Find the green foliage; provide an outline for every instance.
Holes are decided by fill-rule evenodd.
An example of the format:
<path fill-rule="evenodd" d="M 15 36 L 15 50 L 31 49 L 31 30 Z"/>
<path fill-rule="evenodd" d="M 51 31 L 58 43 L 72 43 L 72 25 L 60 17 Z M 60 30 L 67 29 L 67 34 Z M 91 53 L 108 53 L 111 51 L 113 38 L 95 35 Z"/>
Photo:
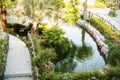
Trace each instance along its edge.
<path fill-rule="evenodd" d="M 90 18 L 90 23 L 95 27 L 103 34 L 107 36 L 107 35 L 112 36 L 110 35 L 118 36 L 117 32 L 115 32 L 115 31 L 111 29 L 111 27 L 102 21 L 98 18 L 94 17 Z"/>
<path fill-rule="evenodd" d="M 28 31 L 30 31 L 32 26 L 30 23 L 29 26 L 24 26 L 23 24 L 15 23 L 14 24 L 8 23 L 7 26 L 6 32 L 11 33 L 9 34 L 17 35 L 18 34 L 20 36 L 27 36 Z"/>
<path fill-rule="evenodd" d="M 64 1 L 65 0 L 54 0 L 53 5 L 57 6 L 56 7 L 56 11 L 57 10 L 64 7 L 65 6 Z"/>
<path fill-rule="evenodd" d="M 105 70 L 105 80 L 119 80 L 120 78 L 120 66 L 115 66 L 117 67 L 111 67 Z"/>
<path fill-rule="evenodd" d="M 5 62 L 5 50 L 4 47 L 5 49 L 4 43 L 5 45 L 5 41 L 1 39 L 0 40 L 0 75 L 1 77 L 4 72 Z"/>
<path fill-rule="evenodd" d="M 62 80 L 63 78 L 67 78 L 69 80 L 90 80 L 92 76 L 93 77 L 96 77 L 97 79 L 98 80 L 119 80 L 116 78 L 120 78 L 120 70 L 119 66 L 115 67 L 111 67 L 107 69 L 105 69 L 102 71 L 92 70 L 94 71 L 83 71 L 79 72 L 67 73 L 59 73 L 61 72 L 57 73 L 59 72 L 52 73 L 54 72 L 50 72 L 44 73 L 47 75 L 40 78 L 42 79 L 39 80 L 44 80 L 49 79 L 50 80 L 51 78 L 51 74 L 52 76 L 52 80 Z"/>
<path fill-rule="evenodd" d="M 113 10 L 109 11 L 109 16 L 114 17 L 118 16 L 117 15 L 115 11 L 116 10 Z"/>
<path fill-rule="evenodd" d="M 83 46 L 78 48 L 78 54 L 76 56 L 77 59 L 80 60 L 84 60 L 92 55 L 92 48 L 89 46 L 83 45 Z"/>
<path fill-rule="evenodd" d="M 100 2 L 102 3 L 105 3 L 105 0 L 95 0 Z"/>
<path fill-rule="evenodd" d="M 62 15 L 64 15 L 64 19 L 67 23 L 71 24 L 75 24 L 77 20 L 78 20 L 80 16 L 79 17 L 79 12 L 77 8 L 71 3 L 66 3 L 65 6 L 64 10 L 64 14 Z"/>
<path fill-rule="evenodd" d="M 95 27 L 103 34 L 104 34 L 106 38 L 105 42 L 109 45 L 110 49 L 108 59 L 110 63 L 110 64 L 115 65 L 117 65 L 120 61 L 120 56 L 119 58 L 120 54 L 119 56 L 120 50 L 119 52 L 120 45 L 116 45 L 119 44 L 117 42 L 117 38 L 119 41 L 120 37 L 117 33 L 118 32 L 113 31 L 110 27 L 110 26 L 104 23 L 104 22 L 97 18 L 93 17 L 94 18 L 90 18 L 90 23 Z M 115 40 L 110 37 L 113 36 L 115 37 Z"/>
<path fill-rule="evenodd" d="M 115 65 L 116 65 L 120 64 L 120 44 L 115 44 L 115 46 L 114 44 L 110 50 L 110 52 L 108 56 L 108 57 L 110 64 Z"/>
<path fill-rule="evenodd" d="M 43 72 L 43 73 L 40 78 L 40 80 L 53 80 L 54 72 L 55 71 L 47 71 Z"/>
<path fill-rule="evenodd" d="M 104 0 L 96 0 L 94 6 L 96 8 L 105 8 L 106 7 L 105 2 Z"/>
<path fill-rule="evenodd" d="M 12 0 L 0 0 L 0 6 L 3 5 L 6 7 L 8 7 L 12 5 L 14 1 Z"/>
<path fill-rule="evenodd" d="M 51 25 L 43 24 L 41 28 L 40 26 L 42 25 L 39 25 L 39 30 L 42 30 L 42 34 L 41 35 L 43 40 L 42 41 L 42 45 L 46 47 L 51 47 L 55 48 L 56 53 L 60 55 L 60 54 L 64 54 L 68 49 L 70 45 L 69 41 L 68 40 L 68 39 L 63 37 L 64 33 L 63 30 L 55 26 Z"/>
<path fill-rule="evenodd" d="M 69 40 L 63 37 L 64 33 L 63 30 L 55 26 L 46 24 L 39 24 L 38 27 L 39 32 L 40 34 L 38 35 L 41 35 L 37 37 L 34 35 L 32 35 L 34 40 L 35 47 L 36 57 L 32 59 L 33 63 L 33 65 L 36 65 L 38 67 L 40 75 L 41 73 L 43 77 L 44 76 L 48 76 L 44 74 L 48 73 L 47 72 L 45 68 L 45 65 L 50 61 L 55 62 L 53 61 L 57 58 L 55 57 L 63 54 L 65 54 L 65 53 L 68 49 L 70 45 L 69 41 L 67 41 Z M 51 69 L 50 71 L 52 71 Z"/>
<path fill-rule="evenodd" d="M 56 54 L 53 48 L 46 48 L 41 45 L 42 38 L 41 40 L 40 36 L 39 38 L 34 35 L 32 35 L 32 37 L 34 41 L 35 49 L 36 55 L 35 59 L 33 56 L 32 61 L 32 62 L 34 66 L 36 65 L 38 67 L 39 71 L 40 74 L 44 72 L 45 70 L 45 65 L 48 61 L 52 61 L 56 58 Z"/>

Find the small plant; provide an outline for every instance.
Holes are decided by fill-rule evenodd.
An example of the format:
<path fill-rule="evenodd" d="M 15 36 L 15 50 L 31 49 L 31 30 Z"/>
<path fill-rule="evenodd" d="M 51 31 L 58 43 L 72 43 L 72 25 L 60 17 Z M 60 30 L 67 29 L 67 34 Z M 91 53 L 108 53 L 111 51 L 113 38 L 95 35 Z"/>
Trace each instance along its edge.
<path fill-rule="evenodd" d="M 114 17 L 118 16 L 117 15 L 115 11 L 116 10 L 113 10 L 109 11 L 109 16 Z"/>
<path fill-rule="evenodd" d="M 116 17 L 117 16 L 116 11 L 117 10 L 119 9 L 118 6 L 115 6 L 111 8 L 111 11 L 109 11 L 109 16 L 114 17 Z"/>

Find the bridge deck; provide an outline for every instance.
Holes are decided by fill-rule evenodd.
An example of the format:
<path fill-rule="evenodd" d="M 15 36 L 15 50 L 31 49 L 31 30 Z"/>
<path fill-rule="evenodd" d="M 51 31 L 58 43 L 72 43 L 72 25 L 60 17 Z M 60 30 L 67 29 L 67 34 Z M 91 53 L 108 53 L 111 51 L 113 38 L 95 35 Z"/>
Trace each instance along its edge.
<path fill-rule="evenodd" d="M 5 74 L 5 80 L 33 80 L 32 75 L 31 61 L 29 51 L 24 42 L 19 39 L 18 38 L 11 35 L 9 35 L 9 49 L 7 57 L 6 68 L 5 66 L 5 71 L 4 76 Z"/>

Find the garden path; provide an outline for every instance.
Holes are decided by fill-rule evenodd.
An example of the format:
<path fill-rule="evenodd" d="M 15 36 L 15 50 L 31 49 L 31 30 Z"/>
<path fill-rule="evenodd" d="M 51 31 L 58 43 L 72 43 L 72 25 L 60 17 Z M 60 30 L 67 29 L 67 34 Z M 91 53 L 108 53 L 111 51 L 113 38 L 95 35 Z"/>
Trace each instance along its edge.
<path fill-rule="evenodd" d="M 117 16 L 115 17 L 111 17 L 108 15 L 110 10 L 109 8 L 102 9 L 98 9 L 94 8 L 95 9 L 89 9 L 89 11 L 102 17 L 106 20 L 109 21 L 113 26 L 114 24 L 114 26 L 120 33 L 120 9 L 116 11 Z"/>
<path fill-rule="evenodd" d="M 17 38 L 17 37 L 10 35 L 9 36 L 9 50 L 7 56 L 7 60 L 5 70 L 4 77 L 5 75 L 5 80 L 33 80 L 32 73 L 31 61 L 29 51 L 24 42 Z"/>

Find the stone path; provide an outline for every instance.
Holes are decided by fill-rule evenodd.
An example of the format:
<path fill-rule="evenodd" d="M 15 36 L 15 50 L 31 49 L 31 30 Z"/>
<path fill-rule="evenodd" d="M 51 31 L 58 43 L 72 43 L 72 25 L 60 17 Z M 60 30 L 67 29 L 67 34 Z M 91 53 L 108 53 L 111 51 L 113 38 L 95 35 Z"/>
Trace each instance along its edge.
<path fill-rule="evenodd" d="M 115 27 L 120 33 L 120 9 L 116 11 L 117 15 L 117 17 L 111 17 L 108 15 L 110 10 L 109 8 L 102 9 L 98 9 L 94 8 L 96 9 L 89 9 L 89 11 L 102 17 L 106 20 L 110 22 L 111 24 L 115 26 Z"/>
<path fill-rule="evenodd" d="M 33 80 L 32 73 L 31 61 L 29 51 L 24 42 L 17 38 L 17 37 L 10 35 L 9 36 L 9 50 L 8 52 L 6 65 L 5 70 L 4 77 L 5 75 L 5 80 Z"/>

